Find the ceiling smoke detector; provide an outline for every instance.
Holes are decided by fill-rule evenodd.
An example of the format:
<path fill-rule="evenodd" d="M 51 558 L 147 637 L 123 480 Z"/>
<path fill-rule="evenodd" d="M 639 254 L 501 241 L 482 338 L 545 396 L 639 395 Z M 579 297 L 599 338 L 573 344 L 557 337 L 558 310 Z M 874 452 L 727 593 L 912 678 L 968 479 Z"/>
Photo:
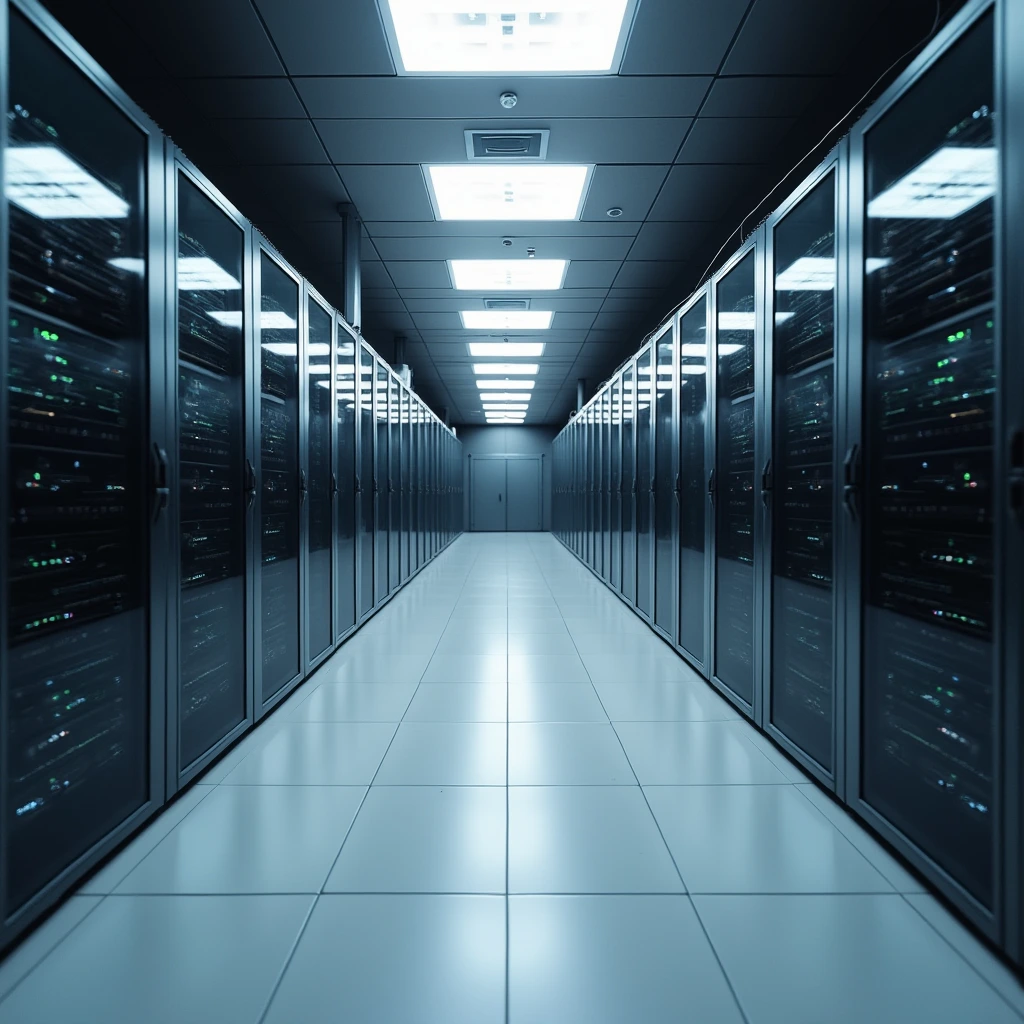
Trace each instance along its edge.
<path fill-rule="evenodd" d="M 611 218 L 617 218 L 623 216 L 623 209 L 616 207 L 612 207 L 606 211 L 606 215 Z"/>
<path fill-rule="evenodd" d="M 499 101 L 502 107 L 506 109 L 511 109 L 516 106 L 518 99 L 517 94 L 511 91 L 507 91 L 500 94 Z"/>

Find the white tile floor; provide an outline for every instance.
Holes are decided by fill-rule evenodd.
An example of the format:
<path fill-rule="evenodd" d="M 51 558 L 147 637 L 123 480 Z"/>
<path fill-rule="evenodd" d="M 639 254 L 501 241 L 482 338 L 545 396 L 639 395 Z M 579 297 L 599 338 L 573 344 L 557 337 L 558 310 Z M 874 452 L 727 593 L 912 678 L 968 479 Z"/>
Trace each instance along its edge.
<path fill-rule="evenodd" d="M 999 1024 L 1024 1020 L 1024 993 L 1014 977 L 859 826 L 767 743 L 553 539 L 543 535 L 473 535 L 460 538 L 293 696 L 0 965 L 0 1021 L 4 1024 L 378 1024 L 611 1024 L 659 1022 L 783 1024 Z"/>

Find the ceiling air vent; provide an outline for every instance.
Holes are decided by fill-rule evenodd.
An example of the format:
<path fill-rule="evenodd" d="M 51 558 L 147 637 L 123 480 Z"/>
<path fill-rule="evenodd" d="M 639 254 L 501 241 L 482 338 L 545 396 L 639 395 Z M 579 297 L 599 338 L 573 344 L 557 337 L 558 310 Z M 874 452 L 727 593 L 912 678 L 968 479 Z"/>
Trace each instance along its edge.
<path fill-rule="evenodd" d="M 494 299 L 484 299 L 484 307 L 488 310 L 499 310 L 503 311 L 518 310 L 527 310 L 530 306 L 530 299 L 516 299 L 496 298 Z"/>
<path fill-rule="evenodd" d="M 480 130 L 465 130 L 467 155 L 470 160 L 542 160 L 546 158 L 548 145 L 549 130 L 526 130 L 501 129 L 488 131 Z"/>

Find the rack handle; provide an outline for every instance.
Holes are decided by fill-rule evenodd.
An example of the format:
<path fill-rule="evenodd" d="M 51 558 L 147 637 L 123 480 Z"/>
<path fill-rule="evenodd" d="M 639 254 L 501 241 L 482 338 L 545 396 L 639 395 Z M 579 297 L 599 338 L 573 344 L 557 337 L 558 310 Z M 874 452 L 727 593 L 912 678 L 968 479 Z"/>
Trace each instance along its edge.
<path fill-rule="evenodd" d="M 773 488 L 773 481 L 772 460 L 769 456 L 762 469 L 761 478 L 761 484 L 762 500 L 766 507 L 770 501 Z"/>
<path fill-rule="evenodd" d="M 306 500 L 308 491 L 306 480 L 306 475 L 304 470 L 300 468 L 299 471 L 299 499 L 300 505 L 304 504 Z"/>
<path fill-rule="evenodd" d="M 859 515 L 860 483 L 860 472 L 861 462 L 859 445 L 855 443 L 848 448 L 844 461 L 844 476 L 843 501 L 848 513 L 855 521 Z"/>
<path fill-rule="evenodd" d="M 717 486 L 716 477 L 716 470 L 712 469 L 708 479 L 707 492 L 709 498 L 713 504 L 715 503 Z"/>
<path fill-rule="evenodd" d="M 153 494 L 153 518 L 156 522 L 169 503 L 170 491 L 168 480 L 169 464 L 166 450 L 156 443 L 152 446 Z"/>
<path fill-rule="evenodd" d="M 256 497 L 257 485 L 257 481 L 254 468 L 250 459 L 246 457 L 246 482 L 245 486 L 246 498 L 246 508 L 251 508 Z"/>
<path fill-rule="evenodd" d="M 332 498 L 338 494 L 338 487 L 336 474 L 332 473 L 331 476 L 331 492 Z"/>

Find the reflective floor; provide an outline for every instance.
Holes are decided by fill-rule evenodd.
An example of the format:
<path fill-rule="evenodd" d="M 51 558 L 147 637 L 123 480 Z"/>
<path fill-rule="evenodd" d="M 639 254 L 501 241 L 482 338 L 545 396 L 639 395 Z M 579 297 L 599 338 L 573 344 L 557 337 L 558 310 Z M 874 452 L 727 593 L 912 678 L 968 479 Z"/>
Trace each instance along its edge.
<path fill-rule="evenodd" d="M 1024 994 L 1014 978 L 890 856 L 725 703 L 549 535 L 505 534 L 461 537 L 311 679 L 0 965 L 0 1020 L 5 1024 L 378 1024 L 519 1024 L 720 1024 L 998 1023 L 1024 1020 Z"/>

